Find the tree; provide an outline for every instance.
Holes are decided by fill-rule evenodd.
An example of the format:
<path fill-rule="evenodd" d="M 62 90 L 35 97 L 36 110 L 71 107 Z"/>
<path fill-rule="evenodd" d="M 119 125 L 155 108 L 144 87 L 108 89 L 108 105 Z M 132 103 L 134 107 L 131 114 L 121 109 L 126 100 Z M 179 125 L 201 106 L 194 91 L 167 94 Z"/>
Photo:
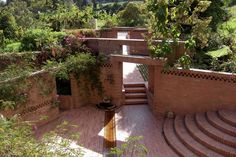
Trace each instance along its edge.
<path fill-rule="evenodd" d="M 229 17 L 229 15 L 225 8 L 225 5 L 223 0 L 211 0 L 211 4 L 210 5 L 205 12 L 202 13 L 201 12 L 200 17 L 204 17 L 203 18 L 211 16 L 212 18 L 212 19 L 209 25 L 215 33 L 217 30 L 217 26 L 222 23 L 226 21 Z"/>
<path fill-rule="evenodd" d="M 210 24 L 212 17 L 205 17 L 203 18 L 199 16 L 206 11 L 209 6 L 210 6 L 211 2 L 207 0 L 203 1 L 199 0 L 191 0 L 187 1 L 177 0 L 148 0 L 147 4 L 147 8 L 150 14 L 150 19 L 149 23 L 151 30 L 152 36 L 149 42 L 151 51 L 153 57 L 165 57 L 172 52 L 170 40 L 172 40 L 176 45 L 179 40 L 185 40 L 185 46 L 187 50 L 194 47 L 204 48 L 207 44 L 208 39 L 210 30 L 208 26 Z M 184 68 L 189 68 L 191 63 L 191 59 L 189 55 L 186 51 L 182 57 L 178 59 L 178 63 Z M 157 45 L 153 43 L 153 39 L 162 39 L 162 43 Z"/>
<path fill-rule="evenodd" d="M 3 30 L 3 35 L 4 33 L 5 38 L 14 39 L 16 39 L 18 36 L 17 28 L 17 24 L 15 18 L 12 14 L 7 14 L 0 17 L 0 30 Z"/>
<path fill-rule="evenodd" d="M 124 26 L 134 27 L 135 26 L 144 26 L 145 24 L 145 15 L 144 6 L 139 4 L 133 3 L 128 3 L 124 10 L 123 10 L 119 12 L 118 13 L 119 25 Z"/>

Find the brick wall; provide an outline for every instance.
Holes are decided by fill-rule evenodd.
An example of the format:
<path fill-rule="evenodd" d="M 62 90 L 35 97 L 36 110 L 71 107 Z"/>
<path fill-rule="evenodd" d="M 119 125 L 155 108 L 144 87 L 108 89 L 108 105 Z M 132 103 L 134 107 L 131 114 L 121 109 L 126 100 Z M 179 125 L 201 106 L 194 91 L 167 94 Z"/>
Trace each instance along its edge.
<path fill-rule="evenodd" d="M 56 91 L 56 85 L 54 77 L 44 72 L 40 72 L 32 75 L 28 78 L 28 80 L 30 84 L 30 90 L 26 93 L 28 93 L 28 97 L 27 102 L 23 104 L 19 104 L 17 109 L 15 110 L 0 111 L 4 116 L 10 117 L 16 114 L 19 114 L 23 120 L 35 122 L 36 125 L 39 126 L 43 125 L 56 118 L 59 114 L 59 112 L 58 107 L 54 106 L 54 104 L 57 98 Z M 47 83 L 51 86 L 50 87 L 51 93 L 47 96 L 43 91 Z M 44 81 L 42 82 L 45 86 L 41 86 L 39 83 L 40 81 Z"/>
<path fill-rule="evenodd" d="M 178 114 L 183 114 L 199 112 L 203 112 L 211 110 L 225 109 L 236 110 L 236 101 L 235 97 L 236 89 L 236 76 L 234 75 L 218 73 L 206 71 L 182 70 L 176 70 L 166 71 L 161 67 L 157 67 L 155 70 L 155 82 L 154 101 L 152 107 L 155 112 L 159 113 L 164 114 L 168 111 L 172 111 Z"/>
<path fill-rule="evenodd" d="M 113 103 L 120 106 L 123 100 L 122 97 L 122 64 L 118 62 L 116 63 L 110 64 L 112 63 L 108 62 L 104 64 L 103 65 L 101 71 L 101 75 L 100 75 L 102 83 L 104 88 L 104 92 L 99 95 L 97 90 L 90 90 L 90 95 L 86 95 L 86 92 L 84 88 L 83 89 L 83 84 L 90 83 L 85 80 L 81 79 L 79 84 L 75 77 L 72 74 L 70 79 L 71 83 L 71 91 L 72 95 L 70 96 L 59 96 L 59 99 L 61 103 L 61 107 L 59 108 L 66 109 L 79 108 L 80 106 L 87 105 L 93 105 L 97 104 L 101 102 L 104 96 L 108 96 L 112 98 L 112 103 Z"/>

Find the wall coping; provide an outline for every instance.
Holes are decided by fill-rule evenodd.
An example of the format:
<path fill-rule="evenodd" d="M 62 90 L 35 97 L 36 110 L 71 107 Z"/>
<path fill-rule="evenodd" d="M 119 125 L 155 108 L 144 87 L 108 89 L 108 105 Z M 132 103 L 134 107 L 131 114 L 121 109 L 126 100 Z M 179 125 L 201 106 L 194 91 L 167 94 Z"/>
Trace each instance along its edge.
<path fill-rule="evenodd" d="M 110 38 L 82 38 L 82 40 L 90 40 L 105 41 L 123 41 L 128 42 L 126 41 L 135 42 L 147 42 L 147 40 L 145 39 L 124 39 Z M 161 40 L 153 40 L 154 44 L 155 42 L 159 43 L 163 41 Z M 168 42 L 172 43 L 175 41 L 171 40 L 168 40 Z M 178 41 L 178 43 L 185 43 L 185 41 Z"/>
<path fill-rule="evenodd" d="M 198 72 L 210 73 L 217 74 L 227 75 L 236 76 L 236 73 L 223 72 L 219 71 L 206 70 L 200 69 L 190 68 L 191 71 Z M 181 69 L 183 68 L 179 68 L 177 69 Z"/>
<path fill-rule="evenodd" d="M 123 55 L 115 54 L 111 54 L 110 56 L 109 54 L 111 61 L 124 62 L 138 63 L 142 64 L 151 65 L 164 66 L 166 60 L 164 59 L 154 59 L 148 56 L 132 55 Z"/>
<path fill-rule="evenodd" d="M 139 30 L 144 31 L 148 31 L 148 29 L 147 28 L 133 27 L 112 27 L 114 28 L 110 28 L 96 29 L 99 31 L 111 31 L 115 30 L 118 31 L 116 30 L 121 31 L 134 31 Z"/>
<path fill-rule="evenodd" d="M 27 75 L 28 78 L 38 75 L 42 74 L 47 73 L 51 70 L 51 71 L 56 70 L 59 68 L 57 67 L 54 68 L 46 69 L 39 70 L 31 73 Z M 5 83 L 12 81 L 14 81 L 21 78 L 22 77 L 14 77 L 16 78 L 7 79 L 3 81 L 0 81 L 0 84 Z"/>

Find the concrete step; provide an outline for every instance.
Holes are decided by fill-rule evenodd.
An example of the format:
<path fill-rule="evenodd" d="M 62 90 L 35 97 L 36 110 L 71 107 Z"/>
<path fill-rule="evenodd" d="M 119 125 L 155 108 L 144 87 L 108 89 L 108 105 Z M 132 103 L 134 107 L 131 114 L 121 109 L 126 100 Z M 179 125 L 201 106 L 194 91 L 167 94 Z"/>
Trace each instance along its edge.
<path fill-rule="evenodd" d="M 192 137 L 189 133 L 184 124 L 184 120 L 183 117 L 179 116 L 176 116 L 174 124 L 175 130 L 178 137 L 184 144 L 187 147 L 196 154 L 203 157 L 222 157 L 224 156 L 208 148 L 201 144 Z"/>
<path fill-rule="evenodd" d="M 145 87 L 145 84 L 144 83 L 140 83 L 136 82 L 138 83 L 128 83 L 124 84 L 125 89 L 126 88 L 131 87 Z"/>
<path fill-rule="evenodd" d="M 232 136 L 235 136 L 236 138 L 236 127 L 233 126 L 229 124 L 222 120 L 216 112 L 210 111 L 206 113 L 208 121 L 209 121 L 209 123 L 218 129 Z"/>
<path fill-rule="evenodd" d="M 163 125 L 164 136 L 169 146 L 181 157 L 197 157 L 199 156 L 195 154 L 182 143 L 178 138 L 175 133 L 174 128 L 174 120 L 172 119 L 165 119 L 164 126 Z"/>
<path fill-rule="evenodd" d="M 219 142 L 216 140 L 210 137 L 205 134 L 198 128 L 193 115 L 186 115 L 185 118 L 185 125 L 187 129 L 190 134 L 195 140 L 203 145 L 207 148 L 212 150 L 212 151 L 216 152 L 225 156 L 231 157 L 232 156 L 236 156 L 236 149 L 232 147 L 231 147 Z"/>
<path fill-rule="evenodd" d="M 148 100 L 146 99 L 126 99 L 125 101 L 125 105 L 135 105 L 144 104 L 148 104 Z"/>
<path fill-rule="evenodd" d="M 236 148 L 236 137 L 234 136 L 232 136 L 216 128 L 209 123 L 206 117 L 205 113 L 199 113 L 195 115 L 195 117 L 196 123 L 199 129 L 207 135 L 212 138 L 222 143 L 232 147 Z"/>
<path fill-rule="evenodd" d="M 236 112 L 227 110 L 219 110 L 218 113 L 220 118 L 227 123 L 235 127 L 236 127 Z"/>
<path fill-rule="evenodd" d="M 136 99 L 137 98 L 146 99 L 147 97 L 146 93 L 125 93 L 125 98 L 128 99 Z"/>
<path fill-rule="evenodd" d="M 143 87 L 128 87 L 130 88 L 125 88 L 125 93 L 146 93 L 146 89 Z"/>

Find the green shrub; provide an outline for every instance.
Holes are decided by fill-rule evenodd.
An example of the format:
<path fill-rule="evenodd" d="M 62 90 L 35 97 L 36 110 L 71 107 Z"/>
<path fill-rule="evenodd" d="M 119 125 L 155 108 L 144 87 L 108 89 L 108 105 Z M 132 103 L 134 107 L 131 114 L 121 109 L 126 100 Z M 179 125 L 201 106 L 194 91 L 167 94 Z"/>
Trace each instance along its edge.
<path fill-rule="evenodd" d="M 50 132 L 40 140 L 36 140 L 32 131 L 32 127 L 29 123 L 21 121 L 18 117 L 15 116 L 9 119 L 7 119 L 0 115 L 0 152 L 1 156 L 8 157 L 41 157 L 45 156 L 50 157 L 73 157 L 82 156 L 82 151 L 78 148 L 72 148 L 71 145 L 73 141 L 69 139 L 72 139 L 77 142 L 80 135 L 74 133 L 67 138 L 60 137 L 58 132 L 62 133 L 68 131 L 69 126 L 68 122 L 64 122 L 56 128 L 58 130 Z"/>
<path fill-rule="evenodd" d="M 97 37 L 97 35 L 96 30 L 92 29 L 73 29 L 69 30 L 65 30 L 66 33 L 75 35 L 76 36 L 81 35 L 79 36 L 88 37 Z"/>
<path fill-rule="evenodd" d="M 6 52 L 20 52 L 21 48 L 21 42 L 13 42 L 15 43 L 8 44 L 4 47 L 3 51 Z"/>
<path fill-rule="evenodd" d="M 35 51 L 44 49 L 49 48 L 54 45 L 58 44 L 64 37 L 67 34 L 64 32 L 54 32 L 49 29 L 33 29 L 26 31 L 21 41 L 22 43 L 22 50 L 25 51 Z"/>

